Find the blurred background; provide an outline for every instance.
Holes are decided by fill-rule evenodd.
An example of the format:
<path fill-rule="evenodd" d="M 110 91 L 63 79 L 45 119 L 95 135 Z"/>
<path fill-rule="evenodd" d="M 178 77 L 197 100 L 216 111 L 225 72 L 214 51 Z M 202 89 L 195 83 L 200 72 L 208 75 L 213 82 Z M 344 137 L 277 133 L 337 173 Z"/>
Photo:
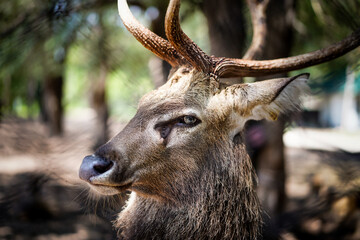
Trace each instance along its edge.
<path fill-rule="evenodd" d="M 78 178 L 77 172 L 83 158 L 118 132 L 135 113 L 138 100 L 141 96 L 164 83 L 170 67 L 141 46 L 126 30 L 118 15 L 115 0 L 14 0 L 0 1 L 0 239 L 115 239 L 116 232 L 111 225 L 127 196 L 101 197 L 88 193 L 88 188 Z M 303 72 L 311 72 L 311 94 L 303 98 L 303 111 L 290 116 L 282 117 L 276 123 L 252 122 L 246 127 L 247 145 L 259 178 L 259 196 L 266 212 L 266 228 L 270 235 L 280 236 L 284 239 L 360 239 L 360 47 L 345 56 L 321 65 L 289 73 L 293 75 Z M 319 49 L 344 38 L 360 26 L 360 0 L 271 0 L 266 13 L 268 34 L 263 48 L 254 59 L 271 59 L 295 55 Z M 241 58 L 251 43 L 252 35 L 251 16 L 245 0 L 182 0 L 181 19 L 183 29 L 207 54 Z M 160 0 L 128 0 L 132 12 L 138 20 L 158 34 L 164 36 L 163 22 L 168 2 Z M 259 79 L 230 79 L 235 82 L 260 80 Z"/>

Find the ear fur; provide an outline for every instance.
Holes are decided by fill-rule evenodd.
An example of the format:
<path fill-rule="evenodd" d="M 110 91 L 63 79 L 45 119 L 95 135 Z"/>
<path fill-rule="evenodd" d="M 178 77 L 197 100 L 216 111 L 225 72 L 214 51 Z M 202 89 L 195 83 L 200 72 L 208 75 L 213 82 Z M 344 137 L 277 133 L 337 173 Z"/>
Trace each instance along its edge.
<path fill-rule="evenodd" d="M 300 96 L 308 90 L 307 81 L 309 77 L 309 74 L 301 74 L 293 77 L 268 80 L 249 84 L 238 84 L 230 86 L 224 89 L 211 100 L 210 106 L 214 105 L 218 109 L 220 108 L 225 118 L 229 118 L 231 122 L 230 136 L 233 136 L 243 129 L 243 128 L 247 120 L 260 120 L 265 119 L 272 120 L 276 120 L 280 113 L 286 113 L 298 109 L 300 105 Z"/>
<path fill-rule="evenodd" d="M 308 92 L 308 88 L 307 81 L 309 77 L 309 74 L 301 74 L 290 78 L 280 79 L 275 79 L 267 81 L 260 82 L 259 86 L 254 86 L 259 89 L 256 92 L 260 94 L 256 97 L 259 98 L 268 99 L 265 97 L 273 96 L 271 100 L 266 102 L 262 102 L 255 98 L 255 102 L 259 102 L 261 104 L 256 104 L 253 108 L 249 117 L 249 119 L 259 120 L 264 119 L 276 121 L 280 113 L 285 113 L 300 109 L 299 108 L 301 103 L 300 98 L 301 95 Z M 270 93 L 272 90 L 275 94 Z"/>

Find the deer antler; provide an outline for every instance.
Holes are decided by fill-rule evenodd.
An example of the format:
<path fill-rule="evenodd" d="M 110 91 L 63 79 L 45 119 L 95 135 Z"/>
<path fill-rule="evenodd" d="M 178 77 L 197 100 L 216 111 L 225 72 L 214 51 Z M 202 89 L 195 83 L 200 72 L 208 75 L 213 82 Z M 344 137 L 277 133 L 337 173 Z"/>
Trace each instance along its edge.
<path fill-rule="evenodd" d="M 165 30 L 167 38 L 177 51 L 189 61 L 193 67 L 204 72 L 211 72 L 213 67 L 213 63 L 212 58 L 202 51 L 182 30 L 180 26 L 179 19 L 180 0 L 170 0 L 166 15 L 165 22 Z"/>
<path fill-rule="evenodd" d="M 360 27 L 349 36 L 343 40 L 328 47 L 312 52 L 296 56 L 271 60 L 264 60 L 260 61 L 228 58 L 215 58 L 216 66 L 213 72 L 220 77 L 252 77 L 268 75 L 296 70 L 323 63 L 339 57 L 354 49 L 360 45 Z"/>
<path fill-rule="evenodd" d="M 172 45 L 166 40 L 151 31 L 145 27 L 135 19 L 131 12 L 129 8 L 126 0 L 118 0 L 118 11 L 121 18 L 125 26 L 128 30 L 144 47 L 148 49 L 162 59 L 168 62 L 171 66 L 175 67 L 175 66 L 187 64 L 187 61 L 180 55 L 178 53 Z"/>
<path fill-rule="evenodd" d="M 166 35 L 169 41 L 164 39 L 152 32 L 137 21 L 131 13 L 125 0 L 118 0 L 118 7 L 119 13 L 126 27 L 134 36 L 134 37 L 148 49 L 164 60 L 170 63 L 173 67 L 181 65 L 191 65 L 198 70 L 207 73 L 212 73 L 220 77 L 226 78 L 231 77 L 251 77 L 262 76 L 291 71 L 300 69 L 326 62 L 339 57 L 354 49 L 360 45 L 360 28 L 355 31 L 349 36 L 343 40 L 328 47 L 312 52 L 296 56 L 271 60 L 263 60 L 259 61 L 242 59 L 210 57 L 199 48 L 182 30 L 179 23 L 179 16 L 180 0 L 170 0 L 166 16 L 165 25 Z M 265 0 L 263 5 L 260 10 L 264 12 L 268 1 Z M 244 57 L 247 58 L 252 54 L 248 52 Z"/>

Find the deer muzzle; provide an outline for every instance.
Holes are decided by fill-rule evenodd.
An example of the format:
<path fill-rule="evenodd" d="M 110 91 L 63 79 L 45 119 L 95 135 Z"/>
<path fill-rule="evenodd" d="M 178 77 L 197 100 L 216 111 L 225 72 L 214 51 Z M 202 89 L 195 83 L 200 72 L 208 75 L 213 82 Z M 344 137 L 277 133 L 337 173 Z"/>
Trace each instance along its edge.
<path fill-rule="evenodd" d="M 89 183 L 90 186 L 100 194 L 109 195 L 117 194 L 122 191 L 128 188 L 132 184 L 119 184 L 111 180 L 113 176 L 117 169 L 116 163 L 110 160 L 93 155 L 89 155 L 84 158 L 79 171 L 79 177 L 83 180 Z"/>

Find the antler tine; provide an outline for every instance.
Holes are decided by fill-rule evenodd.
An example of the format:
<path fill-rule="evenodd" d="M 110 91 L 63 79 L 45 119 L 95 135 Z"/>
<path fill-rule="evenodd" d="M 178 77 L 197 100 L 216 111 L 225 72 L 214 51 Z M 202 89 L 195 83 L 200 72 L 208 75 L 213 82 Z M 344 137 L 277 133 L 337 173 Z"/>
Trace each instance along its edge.
<path fill-rule="evenodd" d="M 213 67 L 213 63 L 212 58 L 202 51 L 182 30 L 180 26 L 179 19 L 180 0 L 170 0 L 166 15 L 165 22 L 165 29 L 166 35 L 169 41 L 175 48 L 187 61 L 191 63 L 192 66 L 198 70 L 205 72 L 211 72 Z"/>
<path fill-rule="evenodd" d="M 129 8 L 126 0 L 118 0 L 118 11 L 121 18 L 125 26 L 128 30 L 144 47 L 148 49 L 154 53 L 159 57 L 164 60 L 168 62 L 171 66 L 175 67 L 175 66 L 187 64 L 187 62 L 176 50 L 168 41 L 157 35 L 145 27 L 139 22 L 135 18 L 132 14 Z"/>
<path fill-rule="evenodd" d="M 261 61 L 226 58 L 215 58 L 216 66 L 213 72 L 220 77 L 254 77 L 286 72 L 300 69 L 326 62 L 339 57 L 360 46 L 360 27 L 349 36 L 343 40 L 328 47 L 312 52 L 296 56 L 271 60 L 265 60 Z"/>

